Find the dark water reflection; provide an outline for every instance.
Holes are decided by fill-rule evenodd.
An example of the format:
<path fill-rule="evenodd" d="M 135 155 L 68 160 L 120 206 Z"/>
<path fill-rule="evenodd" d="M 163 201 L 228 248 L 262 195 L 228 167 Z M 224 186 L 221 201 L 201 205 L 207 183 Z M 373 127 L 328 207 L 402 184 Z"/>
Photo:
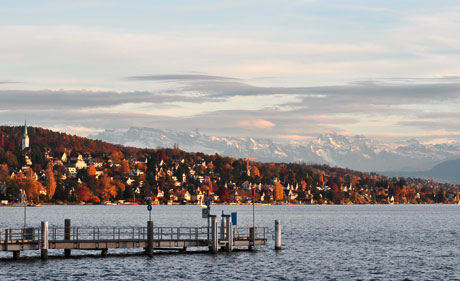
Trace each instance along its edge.
<path fill-rule="evenodd" d="M 256 206 L 256 224 L 269 227 L 273 233 L 275 219 L 280 219 L 283 227 L 283 251 L 275 253 L 273 242 L 252 252 L 221 253 L 215 256 L 207 253 L 179 254 L 160 254 L 151 259 L 139 254 L 139 250 L 110 250 L 111 256 L 102 259 L 96 252 L 75 251 L 77 258 L 63 259 L 61 251 L 50 251 L 51 258 L 45 263 L 38 259 L 39 252 L 22 253 L 26 258 L 20 261 L 4 259 L 12 254 L 0 253 L 0 280 L 127 280 L 131 279 L 142 280 L 156 279 L 175 280 L 185 279 L 194 280 L 405 280 L 460 280 L 460 251 L 459 246 L 460 207 L 455 205 L 394 205 L 390 206 Z M 62 226 L 65 218 L 71 218 L 73 226 L 104 225 L 108 226 L 121 225 L 144 226 L 149 216 L 145 206 L 45 206 L 27 209 L 29 225 L 38 226 L 41 220 L 48 220 L 51 226 Z M 201 218 L 200 206 L 154 206 L 153 217 L 156 226 L 204 226 L 206 221 Z M 252 206 L 212 206 L 213 213 L 237 211 L 239 225 L 252 225 Z M 2 208 L 0 210 L 0 226 L 21 225 L 23 221 L 22 208 Z"/>

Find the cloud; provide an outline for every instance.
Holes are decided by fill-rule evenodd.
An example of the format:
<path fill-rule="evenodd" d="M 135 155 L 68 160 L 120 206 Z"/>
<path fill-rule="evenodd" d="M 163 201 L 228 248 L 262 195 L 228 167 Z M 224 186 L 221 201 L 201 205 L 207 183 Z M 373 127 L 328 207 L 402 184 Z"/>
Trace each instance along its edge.
<path fill-rule="evenodd" d="M 275 124 L 267 120 L 261 119 L 254 119 L 252 120 L 247 120 L 241 121 L 237 123 L 237 126 L 239 126 L 251 129 L 257 128 L 258 129 L 270 129 L 276 126 L 275 125 Z"/>
<path fill-rule="evenodd" d="M 162 75 L 151 75 L 137 76 L 133 76 L 127 77 L 127 79 L 134 80 L 157 81 L 167 81 L 171 80 L 190 81 L 196 80 L 203 81 L 219 81 L 232 80 L 236 80 L 237 79 L 228 77 L 198 74 L 164 74 Z"/>
<path fill-rule="evenodd" d="M 416 127 L 421 129 L 428 133 L 429 133 L 442 130 L 442 131 L 449 132 L 460 132 L 460 124 L 457 123 L 459 122 L 451 122 L 454 120 L 410 120 L 406 121 L 403 121 L 398 123 L 399 125 L 409 127 Z"/>
<path fill-rule="evenodd" d="M 78 91 L 66 90 L 39 90 L 35 91 L 23 90 L 0 90 L 0 98 L 2 101 L 0 104 L 0 109 L 17 109 L 21 108 L 48 109 L 90 108 L 104 107 L 104 108 L 134 103 L 135 104 L 145 103 L 162 104 L 177 102 L 202 103 L 208 101 L 216 101 L 217 99 L 213 98 L 201 97 L 186 95 L 175 95 L 147 92 L 125 92 L 103 91 L 92 91 L 82 90 Z"/>
<path fill-rule="evenodd" d="M 220 135 L 270 137 L 284 141 L 302 141 L 322 133 L 334 131 L 368 134 L 379 134 L 384 137 L 424 134 L 424 130 L 444 130 L 444 135 L 438 131 L 437 139 L 460 132 L 460 127 L 456 126 L 459 116 L 456 106 L 460 98 L 460 84 L 450 78 L 428 81 L 415 79 L 411 82 L 391 83 L 387 81 L 361 81 L 344 85 L 313 87 L 268 87 L 256 86 L 241 80 L 220 76 L 193 74 L 182 79 L 182 74 L 155 75 L 152 81 L 174 81 L 160 91 L 131 91 L 119 92 L 115 91 L 63 90 L 0 90 L 0 122 L 9 124 L 14 120 L 21 122 L 25 117 L 43 127 L 62 128 L 72 133 L 81 128 L 82 133 L 114 128 L 127 128 L 131 126 L 182 129 L 197 128 L 204 132 Z M 130 79 L 131 83 L 136 83 L 137 79 Z"/>

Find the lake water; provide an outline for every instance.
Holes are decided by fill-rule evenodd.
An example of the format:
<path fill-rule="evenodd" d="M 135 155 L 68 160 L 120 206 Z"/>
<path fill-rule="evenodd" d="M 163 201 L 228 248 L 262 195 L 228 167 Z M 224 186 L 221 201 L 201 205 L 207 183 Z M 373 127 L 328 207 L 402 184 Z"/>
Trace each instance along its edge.
<path fill-rule="evenodd" d="M 11 253 L 0 252 L 0 280 L 149 280 L 153 279 L 176 280 L 186 279 L 191 280 L 427 280 L 460 280 L 460 207 L 456 205 L 387 205 L 337 206 L 256 206 L 256 226 L 269 226 L 270 232 L 274 233 L 274 219 L 280 219 L 283 229 L 283 250 L 279 252 L 274 251 L 274 241 L 270 238 L 267 246 L 258 247 L 255 251 L 212 254 L 202 252 L 187 254 L 157 254 L 151 259 L 137 253 L 141 250 L 109 250 L 109 257 L 99 257 L 99 252 L 72 251 L 77 257 L 64 260 L 62 251 L 50 250 L 50 258 L 45 263 L 39 259 L 39 251 L 22 252 L 20 261 L 11 261 Z M 62 226 L 65 218 L 71 218 L 73 226 L 115 225 L 144 226 L 149 217 L 145 206 L 45 206 L 38 208 L 27 208 L 28 225 L 39 226 L 41 220 L 47 220 L 51 226 Z M 201 218 L 200 206 L 153 206 L 152 214 L 155 226 L 205 226 L 207 221 Z M 218 214 L 238 211 L 238 225 L 252 225 L 252 206 L 212 206 L 212 213 Z M 0 207 L 0 226 L 21 226 L 23 222 L 23 208 Z"/>

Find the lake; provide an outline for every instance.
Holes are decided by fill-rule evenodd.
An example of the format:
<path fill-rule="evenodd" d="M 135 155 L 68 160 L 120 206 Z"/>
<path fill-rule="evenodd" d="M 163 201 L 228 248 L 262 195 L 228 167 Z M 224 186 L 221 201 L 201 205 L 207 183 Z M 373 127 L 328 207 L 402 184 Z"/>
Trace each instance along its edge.
<path fill-rule="evenodd" d="M 22 252 L 20 261 L 11 261 L 12 253 L 0 252 L 0 280 L 141 280 L 154 279 L 177 280 L 183 279 L 194 280 L 402 280 L 460 280 L 460 205 L 351 205 L 307 206 L 303 205 L 269 206 L 255 205 L 256 226 L 269 226 L 270 233 L 274 233 L 274 219 L 280 219 L 283 229 L 283 250 L 279 252 L 274 251 L 274 242 L 269 234 L 268 246 L 257 247 L 255 251 L 244 251 L 229 253 L 222 252 L 217 255 L 200 252 L 185 254 L 157 254 L 151 259 L 139 254 L 140 250 L 109 250 L 109 257 L 99 257 L 100 252 L 72 251 L 73 258 L 64 259 L 62 251 L 50 250 L 48 261 L 40 261 L 38 251 Z M 144 226 L 149 217 L 145 206 L 44 206 L 27 209 L 27 221 L 29 226 L 38 226 L 42 220 L 47 220 L 51 226 L 63 226 L 65 218 L 70 218 L 73 226 L 109 225 Z M 155 226 L 206 226 L 206 220 L 202 219 L 200 206 L 153 206 L 152 216 Z M 211 213 L 216 214 L 238 211 L 238 225 L 252 225 L 252 206 L 212 206 Z M 0 226 L 21 226 L 23 222 L 23 207 L 0 207 Z"/>

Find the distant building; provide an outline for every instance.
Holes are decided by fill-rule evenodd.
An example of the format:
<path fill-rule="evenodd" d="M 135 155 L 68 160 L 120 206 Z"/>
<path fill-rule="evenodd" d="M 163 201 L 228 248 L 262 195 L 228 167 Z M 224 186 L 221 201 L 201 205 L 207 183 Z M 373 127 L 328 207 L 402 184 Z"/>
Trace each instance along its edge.
<path fill-rule="evenodd" d="M 26 121 L 25 120 L 24 130 L 24 134 L 22 140 L 22 150 L 24 150 L 28 148 L 29 148 L 29 139 L 27 129 Z"/>

